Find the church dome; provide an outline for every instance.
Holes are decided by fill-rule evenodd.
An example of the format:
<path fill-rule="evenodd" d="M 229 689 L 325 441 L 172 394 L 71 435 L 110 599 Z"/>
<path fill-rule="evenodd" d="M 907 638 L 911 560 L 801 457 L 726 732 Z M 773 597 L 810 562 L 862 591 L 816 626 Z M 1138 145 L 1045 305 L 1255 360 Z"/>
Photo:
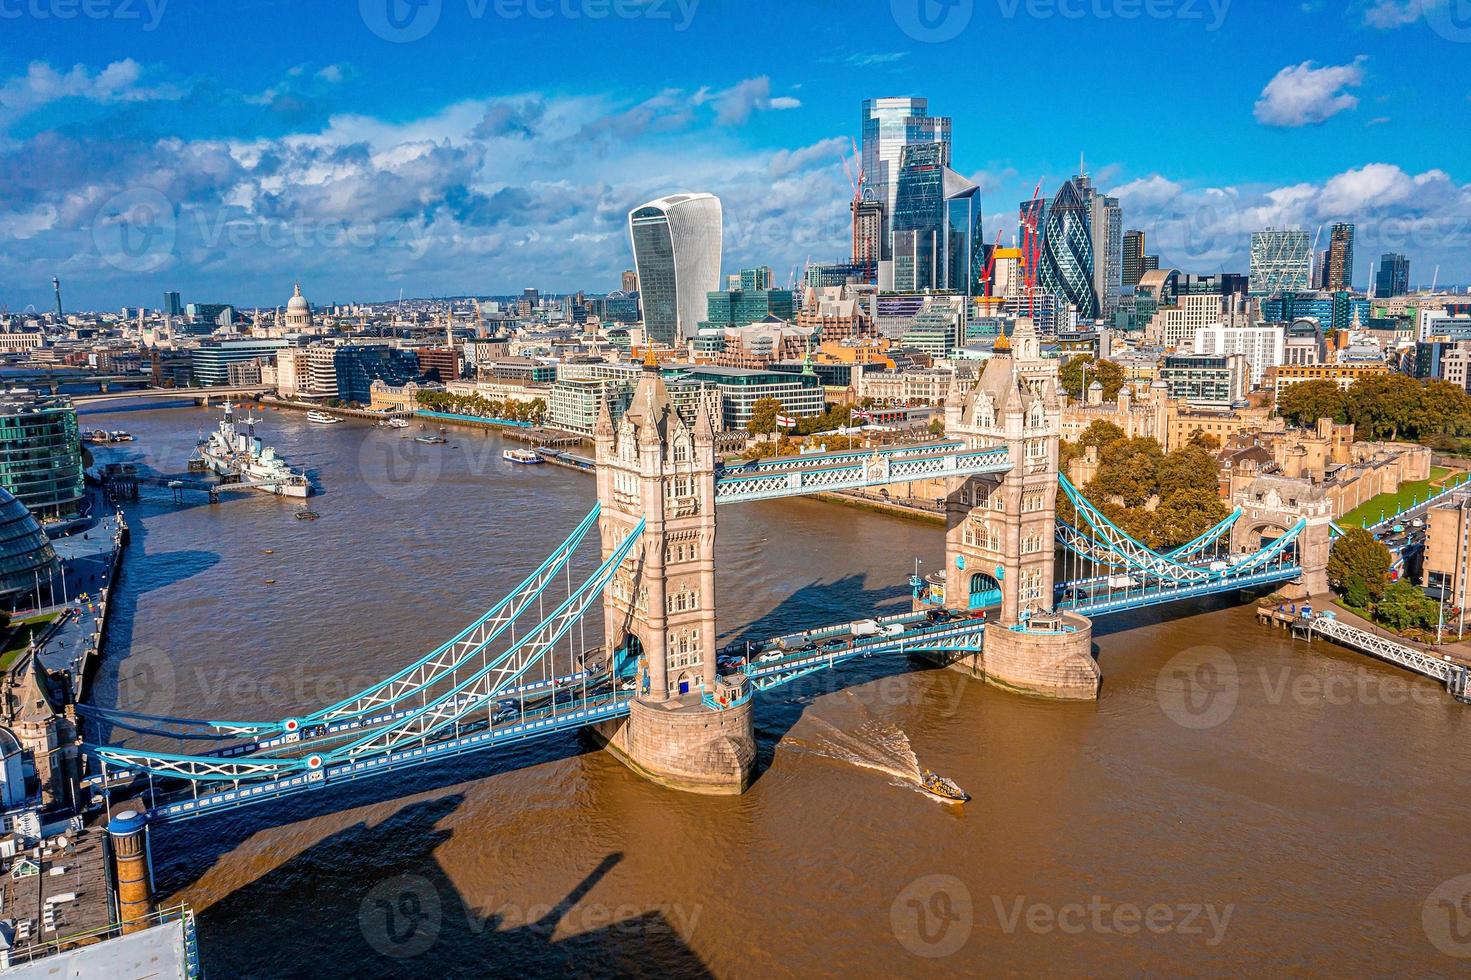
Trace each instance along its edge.
<path fill-rule="evenodd" d="M 288 313 L 310 313 L 310 305 L 306 298 L 302 295 L 299 284 L 295 284 L 294 294 L 288 302 L 286 309 Z"/>

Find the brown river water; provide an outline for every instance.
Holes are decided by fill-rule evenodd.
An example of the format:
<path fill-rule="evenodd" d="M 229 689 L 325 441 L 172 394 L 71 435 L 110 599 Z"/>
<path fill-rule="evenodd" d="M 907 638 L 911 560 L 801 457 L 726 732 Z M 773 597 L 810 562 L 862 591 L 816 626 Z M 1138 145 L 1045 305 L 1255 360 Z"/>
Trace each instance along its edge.
<path fill-rule="evenodd" d="M 152 840 L 160 895 L 198 909 L 205 966 L 210 977 L 804 976 L 1232 974 L 1465 975 L 1471 957 L 1471 707 L 1455 705 L 1435 685 L 1346 651 L 1257 627 L 1250 607 L 1217 601 L 1100 620 L 1095 639 L 1106 682 L 1097 704 L 1060 705 L 1004 693 L 954 672 L 878 658 L 757 696 L 758 776 L 741 798 L 695 798 L 654 787 L 573 735 L 159 829 Z M 178 506 L 160 489 L 129 509 L 134 532 L 96 691 L 99 704 L 182 717 L 281 718 L 336 701 L 446 640 L 536 566 L 593 504 L 592 480 L 576 471 L 503 464 L 498 436 L 452 429 L 447 446 L 423 446 L 359 422 L 316 427 L 297 414 L 266 411 L 261 435 L 321 485 L 316 522 L 293 520 L 293 505 L 266 496 Z M 718 570 L 720 632 L 730 638 L 769 635 L 906 608 L 915 558 L 936 569 L 944 548 L 938 527 L 802 499 L 722 510 Z M 213 415 L 181 408 L 83 415 L 84 427 L 127 428 L 140 439 L 120 452 L 175 473 Z M 962 808 L 938 803 L 914 788 L 920 766 L 948 775 L 974 796 Z"/>

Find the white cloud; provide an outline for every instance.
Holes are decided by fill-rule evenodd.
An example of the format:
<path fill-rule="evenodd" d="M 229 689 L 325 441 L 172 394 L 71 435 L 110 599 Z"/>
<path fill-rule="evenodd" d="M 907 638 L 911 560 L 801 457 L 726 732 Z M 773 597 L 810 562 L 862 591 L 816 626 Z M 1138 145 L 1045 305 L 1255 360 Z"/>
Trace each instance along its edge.
<path fill-rule="evenodd" d="M 1255 117 L 1263 124 L 1280 127 L 1296 127 L 1319 124 L 1340 113 L 1357 107 L 1360 99 L 1344 90 L 1361 86 L 1365 77 L 1364 65 L 1366 58 L 1362 56 L 1347 65 L 1317 67 L 1312 61 L 1283 68 L 1267 85 L 1255 105 Z"/>
<path fill-rule="evenodd" d="M 1372 0 L 1371 4 L 1364 11 L 1364 23 L 1368 26 L 1382 30 L 1396 29 L 1413 23 L 1422 17 L 1426 11 L 1442 6 L 1447 0 Z"/>
<path fill-rule="evenodd" d="M 25 74 L 11 78 L 0 84 L 0 124 L 9 123 L 54 102 L 70 98 L 76 98 L 99 103 L 139 102 L 157 100 L 175 100 L 182 97 L 182 92 L 169 85 L 146 87 L 139 84 L 142 74 L 142 67 L 133 59 L 124 59 L 110 64 L 94 74 L 80 63 L 63 73 L 46 62 L 34 61 L 30 63 Z"/>
<path fill-rule="evenodd" d="M 316 77 L 321 80 L 333 84 L 341 83 L 345 79 L 346 70 L 344 66 L 340 64 L 331 64 L 323 68 L 317 72 Z"/>

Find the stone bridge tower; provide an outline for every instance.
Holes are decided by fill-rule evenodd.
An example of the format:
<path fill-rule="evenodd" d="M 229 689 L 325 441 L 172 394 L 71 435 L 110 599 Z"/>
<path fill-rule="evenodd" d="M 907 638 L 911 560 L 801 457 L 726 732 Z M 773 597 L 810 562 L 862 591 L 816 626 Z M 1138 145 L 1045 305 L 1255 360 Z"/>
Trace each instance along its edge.
<path fill-rule="evenodd" d="M 755 752 L 748 688 L 719 681 L 716 670 L 715 558 L 715 408 L 707 398 L 697 406 L 693 420 L 683 419 L 675 408 L 656 362 L 648 359 L 626 414 L 615 424 L 604 400 L 595 430 L 602 551 L 605 561 L 641 520 L 646 521 L 642 537 L 604 591 L 605 650 L 626 652 L 637 662 L 636 695 L 629 719 L 598 726 L 594 734 L 634 770 L 670 787 L 705 793 L 740 793 L 749 782 Z"/>
<path fill-rule="evenodd" d="M 953 388 L 946 404 L 946 433 L 975 447 L 1007 446 L 1012 467 L 1006 474 L 975 477 L 963 481 L 947 498 L 946 606 L 965 612 L 1000 605 L 994 621 L 987 625 L 984 655 L 968 655 L 955 663 L 1001 685 L 1048 696 L 1071 699 L 1096 697 L 1100 673 L 1091 655 L 1091 625 L 1083 616 L 1054 616 L 1055 531 L 1062 402 L 1059 391 L 1057 360 L 1043 358 L 1033 322 L 1023 317 L 1010 338 L 998 338 L 996 352 L 969 393 Z"/>
<path fill-rule="evenodd" d="M 1286 533 L 1302 519 L 1308 522 L 1293 545 L 1302 576 L 1282 590 L 1293 598 L 1305 598 L 1327 594 L 1330 590 L 1327 571 L 1332 542 L 1333 505 L 1324 487 L 1309 480 L 1275 475 L 1258 476 L 1236 493 L 1234 504 L 1244 512 L 1232 527 L 1231 550 L 1238 554 L 1251 554 Z"/>

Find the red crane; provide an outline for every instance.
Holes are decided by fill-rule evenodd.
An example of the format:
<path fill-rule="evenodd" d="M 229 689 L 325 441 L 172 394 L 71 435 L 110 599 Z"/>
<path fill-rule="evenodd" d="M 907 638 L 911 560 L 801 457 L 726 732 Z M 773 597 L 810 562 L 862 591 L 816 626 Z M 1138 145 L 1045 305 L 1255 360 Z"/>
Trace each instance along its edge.
<path fill-rule="evenodd" d="M 1022 249 L 1026 268 L 1025 279 L 1028 301 L 1028 317 L 1034 316 L 1035 308 L 1035 296 L 1036 272 L 1039 261 L 1040 244 L 1038 238 L 1038 209 L 1035 204 L 1040 198 L 1043 180 L 1040 179 L 1028 204 L 1023 223 L 1023 238 Z"/>

